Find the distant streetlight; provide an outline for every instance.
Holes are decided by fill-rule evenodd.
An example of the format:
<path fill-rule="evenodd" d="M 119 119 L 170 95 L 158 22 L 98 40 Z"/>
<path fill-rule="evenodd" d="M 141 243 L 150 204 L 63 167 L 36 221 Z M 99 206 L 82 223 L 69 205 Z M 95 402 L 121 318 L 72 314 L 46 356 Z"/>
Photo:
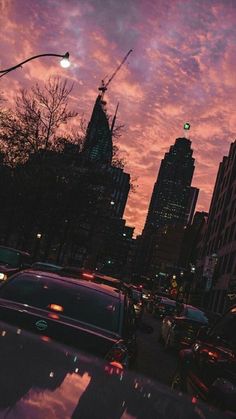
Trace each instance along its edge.
<path fill-rule="evenodd" d="M 37 239 L 41 239 L 42 238 L 42 234 L 41 233 L 37 233 L 36 237 Z"/>
<path fill-rule="evenodd" d="M 53 56 L 62 58 L 60 62 L 61 66 L 64 68 L 68 68 L 70 65 L 69 56 L 69 52 L 64 53 L 66 54 L 59 54 L 49 53 L 36 55 L 29 58 L 16 65 L 11 67 L 4 70 L 0 70 L 0 77 L 2 77 L 12 71 L 23 66 L 23 64 L 24 64 L 32 60 L 42 57 L 49 56 Z"/>

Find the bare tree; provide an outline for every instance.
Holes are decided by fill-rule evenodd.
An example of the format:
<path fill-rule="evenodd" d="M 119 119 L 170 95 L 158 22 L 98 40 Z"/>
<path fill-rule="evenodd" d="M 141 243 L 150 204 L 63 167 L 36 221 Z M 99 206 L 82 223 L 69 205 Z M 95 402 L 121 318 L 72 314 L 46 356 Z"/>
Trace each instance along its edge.
<path fill-rule="evenodd" d="M 26 161 L 31 154 L 41 151 L 54 150 L 60 148 L 62 135 L 58 136 L 58 129 L 64 124 L 77 115 L 77 113 L 68 109 L 68 101 L 73 85 L 68 86 L 67 82 L 58 77 L 51 77 L 42 88 L 37 84 L 28 91 L 22 90 L 16 100 L 16 109 L 14 114 L 11 110 L 5 113 L 1 120 L 0 139 L 2 143 L 2 150 L 5 152 L 7 161 L 12 165 Z"/>

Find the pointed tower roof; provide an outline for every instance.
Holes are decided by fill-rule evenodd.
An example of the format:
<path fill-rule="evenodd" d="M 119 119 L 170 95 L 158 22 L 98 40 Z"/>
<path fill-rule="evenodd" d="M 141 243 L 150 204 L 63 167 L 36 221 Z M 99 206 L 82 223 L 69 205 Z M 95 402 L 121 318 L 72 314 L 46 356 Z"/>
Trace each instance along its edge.
<path fill-rule="evenodd" d="M 110 165 L 112 161 L 112 132 L 109 125 L 108 117 L 106 113 L 105 107 L 105 103 L 102 99 L 102 96 L 99 94 L 95 102 L 91 118 L 87 128 L 85 140 L 83 150 L 85 156 L 90 160 L 96 161 L 101 163 Z"/>

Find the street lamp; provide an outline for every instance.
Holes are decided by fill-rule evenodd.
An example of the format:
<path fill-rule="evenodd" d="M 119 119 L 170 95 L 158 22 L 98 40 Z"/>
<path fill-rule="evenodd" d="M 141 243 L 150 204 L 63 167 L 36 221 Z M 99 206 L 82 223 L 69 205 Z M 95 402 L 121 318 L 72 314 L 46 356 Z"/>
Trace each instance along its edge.
<path fill-rule="evenodd" d="M 31 57 L 12 67 L 8 68 L 4 70 L 0 70 L 0 77 L 2 77 L 12 71 L 18 68 L 24 66 L 22 65 L 32 60 L 42 57 L 49 56 L 53 56 L 62 58 L 60 62 L 61 66 L 64 68 L 68 68 L 70 65 L 69 56 L 69 52 L 64 53 L 66 54 L 59 54 L 49 53 L 36 55 Z"/>

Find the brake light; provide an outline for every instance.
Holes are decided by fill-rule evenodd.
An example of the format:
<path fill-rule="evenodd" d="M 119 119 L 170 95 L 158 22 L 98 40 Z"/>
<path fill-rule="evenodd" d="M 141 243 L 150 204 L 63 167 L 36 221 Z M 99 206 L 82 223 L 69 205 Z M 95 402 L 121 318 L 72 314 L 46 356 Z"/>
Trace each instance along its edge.
<path fill-rule="evenodd" d="M 87 279 L 94 279 L 94 275 L 89 273 L 82 273 L 82 276 Z"/>
<path fill-rule="evenodd" d="M 61 305 L 53 304 L 49 304 L 48 308 L 55 311 L 59 312 L 63 312 L 64 310 L 64 309 Z"/>
<path fill-rule="evenodd" d="M 110 361 L 110 365 L 120 369 L 123 369 L 123 365 L 120 363 L 116 361 L 112 361 L 111 363 Z"/>

